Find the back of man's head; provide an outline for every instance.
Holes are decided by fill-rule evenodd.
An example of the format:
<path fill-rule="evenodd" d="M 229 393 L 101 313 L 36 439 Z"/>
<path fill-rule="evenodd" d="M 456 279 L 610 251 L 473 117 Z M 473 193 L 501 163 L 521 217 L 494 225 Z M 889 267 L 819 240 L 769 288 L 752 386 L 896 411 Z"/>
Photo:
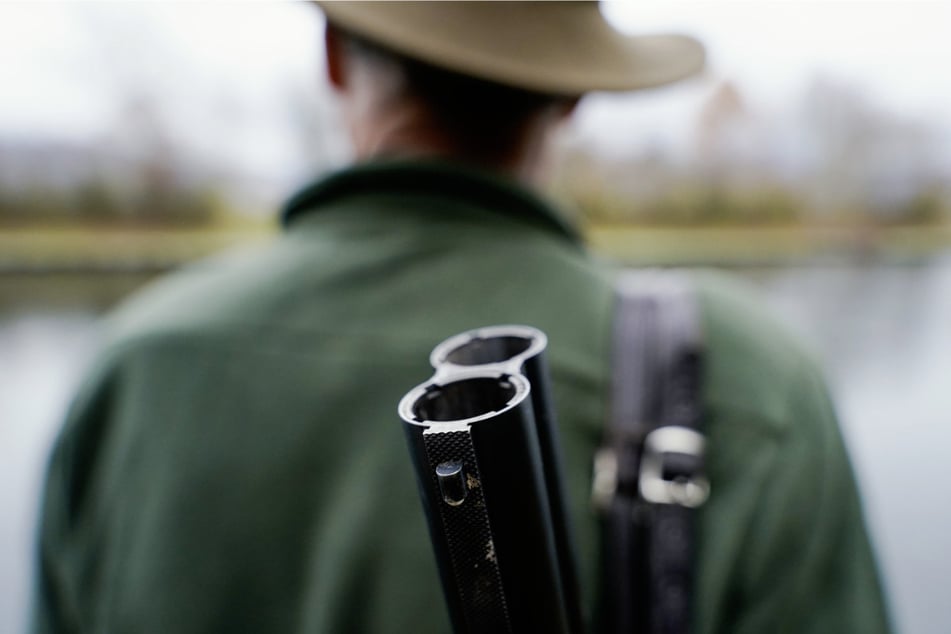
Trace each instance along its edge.
<path fill-rule="evenodd" d="M 601 15 L 597 2 L 320 2 L 328 19 L 327 42 L 329 78 L 341 93 L 359 159 L 387 152 L 429 150 L 517 169 L 523 164 L 533 162 L 548 131 L 568 113 L 581 95 L 592 90 L 631 90 L 669 83 L 697 73 L 703 66 L 703 49 L 695 40 L 681 35 L 629 36 L 615 31 Z"/>
<path fill-rule="evenodd" d="M 532 126 L 531 122 L 548 111 L 569 112 L 576 101 L 576 97 L 547 94 L 511 86 L 440 68 L 434 65 L 399 53 L 346 30 L 331 26 L 348 54 L 347 63 L 362 67 L 356 72 L 368 75 L 373 86 L 376 117 L 385 117 L 402 111 L 413 111 L 427 119 L 429 130 L 447 137 L 458 151 L 486 157 L 490 154 L 508 154 Z"/>

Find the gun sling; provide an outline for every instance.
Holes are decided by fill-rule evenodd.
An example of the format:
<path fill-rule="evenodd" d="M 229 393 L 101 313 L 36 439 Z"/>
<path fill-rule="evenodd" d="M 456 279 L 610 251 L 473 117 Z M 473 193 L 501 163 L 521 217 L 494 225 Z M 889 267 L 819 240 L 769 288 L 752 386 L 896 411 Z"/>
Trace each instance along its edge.
<path fill-rule="evenodd" d="M 612 392 L 604 443 L 594 460 L 593 502 L 603 515 L 603 533 L 601 629 L 604 633 L 686 634 L 690 631 L 695 511 L 707 498 L 709 487 L 703 473 L 704 437 L 700 434 L 702 349 L 698 310 L 686 280 L 673 273 L 638 272 L 625 274 L 618 281 L 614 333 Z"/>

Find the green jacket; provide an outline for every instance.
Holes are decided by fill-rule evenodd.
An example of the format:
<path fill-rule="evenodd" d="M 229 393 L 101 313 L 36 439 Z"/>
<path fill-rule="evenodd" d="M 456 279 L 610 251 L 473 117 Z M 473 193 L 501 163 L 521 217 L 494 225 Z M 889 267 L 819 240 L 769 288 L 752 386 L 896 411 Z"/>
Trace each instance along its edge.
<path fill-rule="evenodd" d="M 405 392 L 431 375 L 428 352 L 445 337 L 475 327 L 503 323 L 528 323 L 546 332 L 588 613 L 596 606 L 598 529 L 588 503 L 591 463 L 605 417 L 612 296 L 612 275 L 584 252 L 572 231 L 541 200 L 500 178 L 435 162 L 368 165 L 344 171 L 303 191 L 288 204 L 282 237 L 258 251 L 208 260 L 155 284 L 113 316 L 111 336 L 77 396 L 52 455 L 43 510 L 34 632 L 197 633 L 437 633 L 450 629 L 396 406 Z M 700 634 L 875 633 L 888 631 L 885 608 L 851 470 L 825 385 L 813 363 L 734 286 L 714 276 L 697 276 L 710 363 L 703 396 L 708 410 L 708 467 L 714 494 L 701 513 L 696 621 Z"/>

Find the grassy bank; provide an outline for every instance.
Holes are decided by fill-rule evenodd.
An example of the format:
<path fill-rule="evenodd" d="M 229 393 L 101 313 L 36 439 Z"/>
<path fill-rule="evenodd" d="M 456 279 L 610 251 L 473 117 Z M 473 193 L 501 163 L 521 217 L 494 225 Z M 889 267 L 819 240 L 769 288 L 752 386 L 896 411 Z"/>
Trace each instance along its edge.
<path fill-rule="evenodd" d="M 632 264 L 698 264 L 731 266 L 754 265 L 776 265 L 830 258 L 905 260 L 919 259 L 951 248 L 951 225 L 857 226 L 693 226 L 685 227 L 635 226 L 627 224 L 600 224 L 587 229 L 586 237 L 594 250 L 609 258 Z"/>
<path fill-rule="evenodd" d="M 84 225 L 69 224 L 0 226 L 0 272 L 124 271 L 145 271 L 164 270 L 224 249 L 245 243 L 262 242 L 274 234 L 274 222 L 255 219 L 203 225 L 118 225 L 114 224 Z"/>
<path fill-rule="evenodd" d="M 906 260 L 920 258 L 951 248 L 951 226 L 936 225 L 877 227 L 827 226 L 747 226 L 685 227 L 637 226 L 627 224 L 600 224 L 586 228 L 586 237 L 593 249 L 606 257 L 632 264 L 704 264 L 733 266 L 787 263 L 833 257 Z M 194 226 L 154 225 L 32 225 L 0 226 L 0 273 L 112 271 L 120 272 L 161 271 L 227 248 L 266 241 L 273 236 L 276 228 L 272 220 L 243 220 Z"/>

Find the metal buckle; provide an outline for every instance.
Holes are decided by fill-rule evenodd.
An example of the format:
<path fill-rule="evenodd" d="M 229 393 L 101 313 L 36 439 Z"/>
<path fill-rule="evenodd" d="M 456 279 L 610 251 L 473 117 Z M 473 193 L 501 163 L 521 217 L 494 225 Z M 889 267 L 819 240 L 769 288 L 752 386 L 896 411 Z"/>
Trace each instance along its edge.
<path fill-rule="evenodd" d="M 591 501 L 594 508 L 599 511 L 605 512 L 609 509 L 617 491 L 618 483 L 618 462 L 616 452 L 611 447 L 603 447 L 597 451 L 594 457 Z"/>
<path fill-rule="evenodd" d="M 710 488 L 708 480 L 701 475 L 681 476 L 671 479 L 664 479 L 664 455 L 673 453 L 690 455 L 699 458 L 703 457 L 705 442 L 704 436 L 695 430 L 677 426 L 665 426 L 654 430 L 645 437 L 639 477 L 639 487 L 642 498 L 648 502 L 659 504 L 674 504 L 694 509 L 704 504 L 709 496 Z"/>

